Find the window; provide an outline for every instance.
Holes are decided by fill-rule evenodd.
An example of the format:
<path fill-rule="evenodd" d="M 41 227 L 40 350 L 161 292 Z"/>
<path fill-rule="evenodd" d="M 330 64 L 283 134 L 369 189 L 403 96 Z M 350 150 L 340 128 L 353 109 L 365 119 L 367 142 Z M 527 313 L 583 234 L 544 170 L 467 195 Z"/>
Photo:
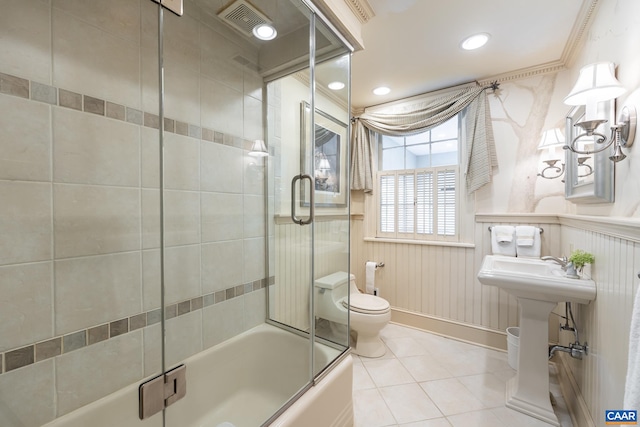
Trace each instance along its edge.
<path fill-rule="evenodd" d="M 405 137 L 380 136 L 378 142 L 378 187 L 379 201 L 378 236 L 414 239 L 445 240 L 457 240 L 459 153 L 459 120 L 456 116 L 443 124 L 419 134 Z"/>

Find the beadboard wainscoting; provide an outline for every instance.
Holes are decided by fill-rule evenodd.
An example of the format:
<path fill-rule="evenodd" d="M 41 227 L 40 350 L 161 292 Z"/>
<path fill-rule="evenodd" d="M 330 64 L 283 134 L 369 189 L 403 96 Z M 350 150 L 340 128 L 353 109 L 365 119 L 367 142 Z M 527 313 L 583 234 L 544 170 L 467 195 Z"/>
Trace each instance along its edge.
<path fill-rule="evenodd" d="M 275 276 L 275 283 L 270 289 L 270 296 L 273 309 L 272 318 L 281 322 L 302 330 L 309 330 L 309 313 L 310 290 L 309 281 L 311 269 L 311 256 L 312 244 L 310 227 L 303 227 L 292 222 L 289 217 L 277 217 L 275 223 L 275 249 L 276 253 L 274 266 Z M 345 254 L 349 247 L 349 221 L 347 215 L 325 216 L 315 216 L 314 229 L 315 236 L 313 242 L 315 251 L 313 258 L 315 270 L 315 278 L 319 278 L 337 271 L 348 271 L 348 258 Z"/>
<path fill-rule="evenodd" d="M 484 345 L 506 349 L 505 328 L 518 325 L 518 310 L 516 298 L 497 288 L 480 284 L 476 277 L 484 256 L 491 253 L 491 238 L 488 227 L 497 224 L 531 224 L 545 229 L 542 239 L 542 254 L 559 254 L 560 242 L 560 226 L 556 215 L 476 215 L 474 244 L 446 243 L 408 242 L 369 238 L 364 235 L 364 222 L 360 218 L 352 219 L 352 234 L 351 269 L 356 275 L 358 286 L 362 289 L 364 281 L 364 267 L 367 260 L 385 262 L 385 267 L 376 271 L 376 285 L 380 290 L 380 295 L 389 301 L 393 310 L 392 320 L 396 319 L 402 310 L 402 318 L 406 319 L 412 315 L 424 318 L 413 320 L 412 325 L 428 324 L 432 327 L 440 327 L 436 332 Z M 463 332 L 467 328 L 476 329 L 476 333 Z M 550 337 L 553 342 L 558 337 L 556 333 Z M 456 330 L 464 336 L 458 336 Z"/>
<path fill-rule="evenodd" d="M 582 341 L 589 344 L 589 354 L 581 360 L 573 359 L 563 353 L 556 357 L 562 389 L 577 426 L 601 425 L 605 409 L 622 408 L 627 366 L 629 327 L 634 296 L 640 280 L 637 275 L 640 271 L 640 219 L 543 214 L 475 214 L 475 247 L 462 247 L 383 241 L 365 237 L 362 217 L 352 218 L 352 270 L 359 278 L 359 286 L 364 276 L 364 264 L 367 260 L 384 261 L 386 266 L 376 272 L 376 285 L 392 306 L 394 321 L 482 345 L 505 348 L 504 329 L 518 324 L 518 312 L 516 299 L 497 288 L 480 284 L 476 277 L 483 257 L 491 252 L 489 226 L 497 224 L 530 224 L 543 228 L 541 255 L 567 256 L 575 249 L 582 249 L 594 254 L 596 260 L 591 273 L 597 285 L 597 299 L 588 305 L 574 305 L 574 313 Z M 552 314 L 550 318 L 549 341 L 567 345 L 574 340 L 572 332 L 559 332 L 559 316 Z M 564 304 L 559 304 L 554 313 L 564 315 Z"/>

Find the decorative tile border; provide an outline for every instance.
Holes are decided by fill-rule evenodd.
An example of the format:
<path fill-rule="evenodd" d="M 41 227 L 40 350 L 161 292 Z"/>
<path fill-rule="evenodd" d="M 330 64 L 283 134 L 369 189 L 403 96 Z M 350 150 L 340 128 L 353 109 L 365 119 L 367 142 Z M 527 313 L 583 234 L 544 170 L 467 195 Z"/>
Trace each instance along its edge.
<path fill-rule="evenodd" d="M 152 310 L 85 329 L 0 353 L 0 374 L 4 373 L 54 357 L 69 353 L 87 346 L 100 342 L 161 322 L 161 308 Z M 268 279 L 258 280 L 175 303 L 165 307 L 165 319 L 169 320 L 201 309 L 257 291 L 275 283 L 275 276 Z"/>
<path fill-rule="evenodd" d="M 160 124 L 158 115 L 150 113 L 90 96 L 47 85 L 8 74 L 0 73 L 0 94 L 10 95 L 45 103 L 52 105 L 76 110 L 159 130 Z M 248 140 L 211 129 L 165 117 L 163 127 L 164 131 L 207 141 L 231 146 L 245 150 L 250 150 L 254 142 Z"/>
<path fill-rule="evenodd" d="M 100 342 L 161 322 L 161 308 L 152 310 L 85 329 L 0 353 L 0 375 L 14 370 Z M 160 121 L 158 115 L 90 96 L 59 88 L 0 72 L 0 93 L 79 111 L 154 129 L 160 129 Z M 240 285 L 173 304 L 165 307 L 165 319 L 167 320 L 265 288 L 267 284 L 267 279 L 261 279 L 253 282 Z M 188 123 L 165 117 L 163 125 L 164 131 L 250 151 L 253 142 L 245 139 Z M 275 277 L 269 277 L 268 284 L 272 286 L 275 282 Z"/>

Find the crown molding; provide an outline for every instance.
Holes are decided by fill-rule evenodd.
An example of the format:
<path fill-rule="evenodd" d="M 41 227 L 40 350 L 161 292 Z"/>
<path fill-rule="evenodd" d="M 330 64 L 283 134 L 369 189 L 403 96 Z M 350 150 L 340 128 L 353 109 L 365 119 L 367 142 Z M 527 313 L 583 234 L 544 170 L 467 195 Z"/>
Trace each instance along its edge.
<path fill-rule="evenodd" d="M 575 22 L 560 59 L 566 67 L 572 66 L 576 57 L 584 43 L 584 38 L 594 18 L 597 7 L 601 4 L 601 0 L 585 0 Z"/>
<path fill-rule="evenodd" d="M 495 81 L 504 82 L 526 78 L 540 75 L 556 73 L 567 68 L 565 64 L 562 60 L 559 60 L 547 63 L 499 74 L 486 78 L 478 80 L 478 83 L 483 86 Z"/>
<path fill-rule="evenodd" d="M 367 0 L 344 0 L 345 2 L 354 13 L 354 14 L 362 24 L 366 23 L 375 16 L 375 12 Z"/>

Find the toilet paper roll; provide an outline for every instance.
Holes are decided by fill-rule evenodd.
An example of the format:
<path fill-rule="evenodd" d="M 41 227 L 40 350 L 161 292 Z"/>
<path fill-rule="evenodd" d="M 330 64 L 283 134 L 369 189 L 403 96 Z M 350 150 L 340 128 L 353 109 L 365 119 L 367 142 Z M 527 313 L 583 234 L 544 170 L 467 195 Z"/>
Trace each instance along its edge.
<path fill-rule="evenodd" d="M 365 268 L 365 281 L 366 279 L 365 285 L 365 289 L 367 294 L 374 295 L 375 281 L 375 272 L 377 268 L 377 262 L 367 261 Z"/>

